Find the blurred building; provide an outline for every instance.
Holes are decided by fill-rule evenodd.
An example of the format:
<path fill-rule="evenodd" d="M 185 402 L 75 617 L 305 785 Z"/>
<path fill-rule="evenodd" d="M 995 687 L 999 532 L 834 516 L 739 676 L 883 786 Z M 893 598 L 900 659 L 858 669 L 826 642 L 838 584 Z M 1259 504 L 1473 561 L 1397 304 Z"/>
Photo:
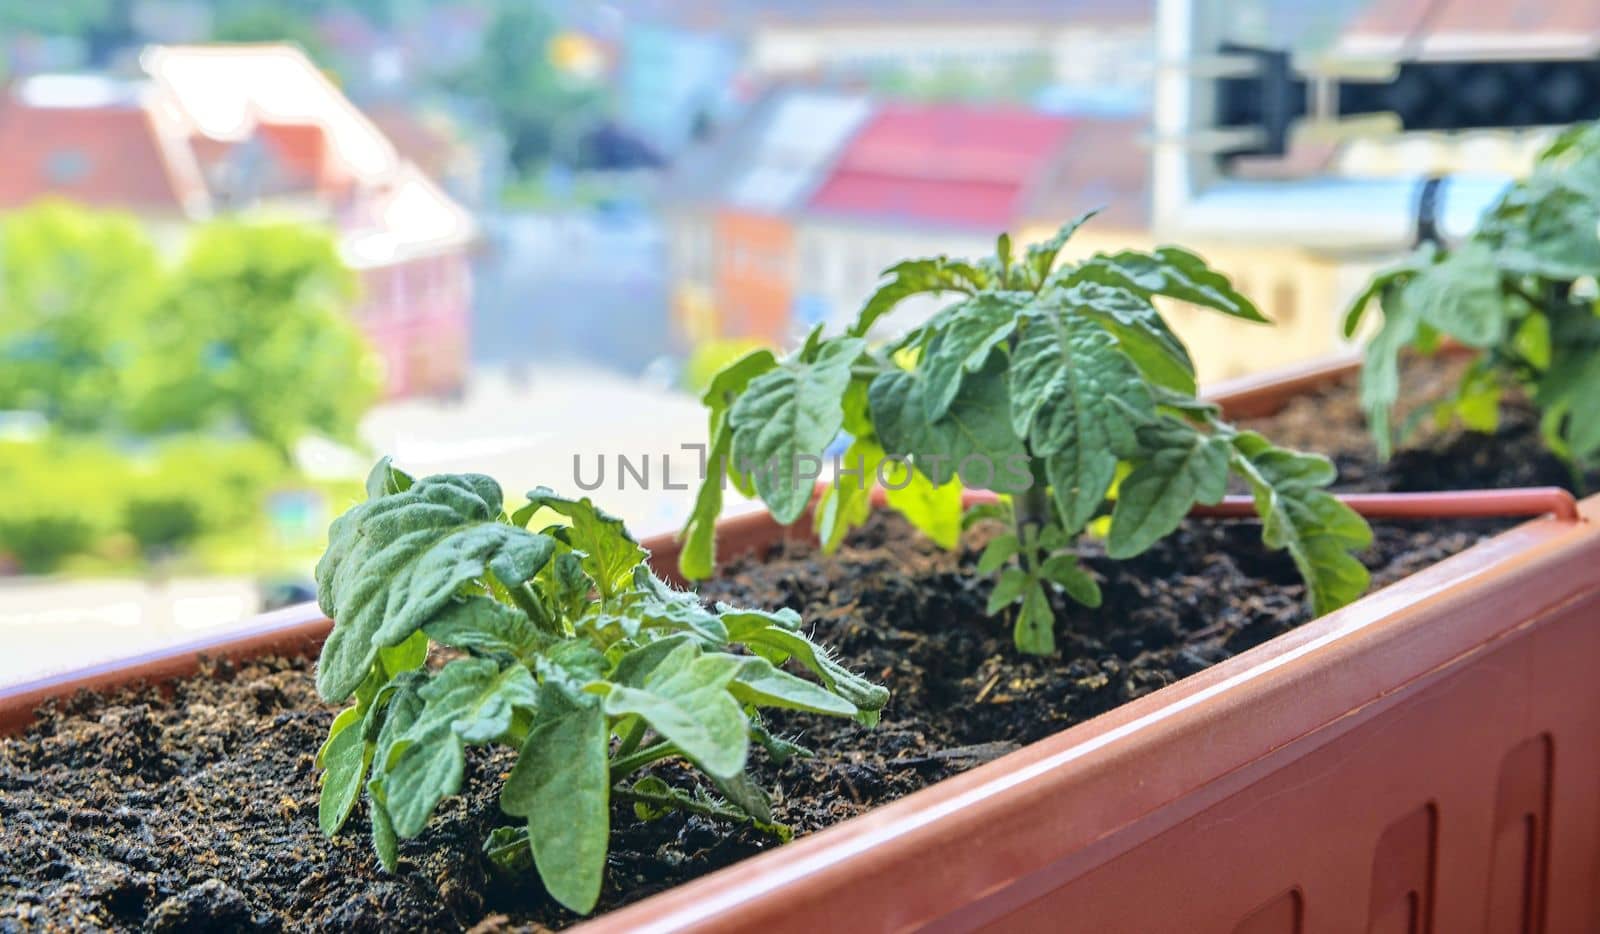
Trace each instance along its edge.
<path fill-rule="evenodd" d="M 51 196 L 133 212 L 147 221 L 159 239 L 175 249 L 190 223 L 233 211 L 327 223 L 337 231 L 344 260 L 359 273 L 363 288 L 357 320 L 385 363 L 390 396 L 453 392 L 466 374 L 472 288 L 468 254 L 475 232 L 470 216 L 413 163 L 296 48 L 280 45 L 150 47 L 141 59 L 149 80 L 126 83 L 93 76 L 39 76 L 20 82 L 0 105 L 0 210 Z"/>
<path fill-rule="evenodd" d="M 1075 235 L 1063 257 L 1155 247 L 1149 201 L 1150 167 L 1141 118 L 1070 117 L 1015 108 L 881 101 L 860 95 L 783 88 L 766 95 L 737 123 L 684 156 L 667 181 L 669 269 L 677 333 L 688 344 L 712 338 L 746 337 L 782 346 L 819 322 L 836 332 L 850 323 L 886 268 L 903 259 L 931 255 L 980 256 L 991 253 L 998 233 L 1009 230 L 1020 244 L 1048 238 L 1065 221 L 1091 208 L 1101 212 Z M 1203 379 L 1217 379 L 1330 351 L 1338 345 L 1332 310 L 1342 298 L 1338 269 L 1293 246 L 1212 239 L 1188 243 L 1230 276 L 1279 324 L 1271 329 L 1174 304 L 1170 318 L 1193 352 Z M 905 302 L 887 324 L 907 328 L 940 306 L 941 299 L 918 297 Z"/>
<path fill-rule="evenodd" d="M 620 96 L 624 118 L 663 152 L 675 152 L 739 110 L 741 88 L 763 88 L 780 81 L 842 88 L 945 87 L 954 81 L 986 86 L 997 96 L 1025 97 L 1036 90 L 1043 101 L 1065 109 L 1136 112 L 1146 108 L 1153 66 L 1149 0 L 1002 0 L 985 4 L 947 0 L 625 0 L 618 5 L 625 15 Z"/>

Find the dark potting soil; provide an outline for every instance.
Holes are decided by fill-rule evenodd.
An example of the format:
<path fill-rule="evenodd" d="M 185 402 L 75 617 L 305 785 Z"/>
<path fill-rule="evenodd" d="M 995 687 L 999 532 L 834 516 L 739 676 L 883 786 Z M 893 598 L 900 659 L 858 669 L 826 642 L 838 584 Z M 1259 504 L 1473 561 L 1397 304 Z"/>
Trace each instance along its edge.
<path fill-rule="evenodd" d="M 384 874 L 370 852 L 366 816 L 360 807 L 338 840 L 324 840 L 316 826 L 317 786 L 312 760 L 333 714 L 317 700 L 306 659 L 267 659 L 220 665 L 162 691 L 146 688 L 76 698 L 48 709 L 24 735 L 0 740 L 0 929 L 275 930 L 297 927 L 382 931 L 560 927 L 577 919 L 548 900 L 535 878 L 497 879 L 479 853 L 491 829 L 507 822 L 494 797 L 511 762 L 507 752 L 471 751 L 463 796 L 446 801 L 423 837 L 403 843 L 399 873 Z M 982 613 L 989 586 L 973 569 L 986 533 L 976 528 L 956 553 L 940 552 L 895 517 L 880 515 L 830 558 L 798 542 L 737 562 L 701 590 L 707 600 L 800 610 L 815 637 L 836 649 L 846 664 L 888 684 L 893 698 L 876 730 L 820 717 L 783 716 L 774 723 L 818 753 L 778 768 L 756 753 L 755 777 L 775 794 L 775 816 L 801 835 L 828 826 L 1125 703 L 1306 622 L 1301 586 L 1287 557 L 1263 549 L 1254 523 L 1193 522 L 1137 560 L 1111 562 L 1087 541 L 1084 560 L 1102 580 L 1106 606 L 1094 612 L 1057 599 L 1059 655 L 1044 660 L 1017 656 L 1006 624 Z M 1258 426 L 1279 442 L 1333 454 L 1349 489 L 1412 489 L 1561 483 L 1566 471 L 1539 449 L 1531 413 L 1514 408 L 1495 441 L 1446 434 L 1384 466 L 1375 462 L 1350 385 L 1305 398 Z M 601 910 L 618 907 L 777 845 L 770 835 L 689 815 L 644 821 L 618 806 Z M 1442 526 L 1384 523 L 1364 558 L 1379 587 L 1458 552 L 1510 522 L 1463 522 Z M 1449 366 L 1427 365 L 1410 374 L 1426 389 L 1448 375 Z M 694 781 L 686 771 L 666 763 L 656 773 L 677 785 Z"/>

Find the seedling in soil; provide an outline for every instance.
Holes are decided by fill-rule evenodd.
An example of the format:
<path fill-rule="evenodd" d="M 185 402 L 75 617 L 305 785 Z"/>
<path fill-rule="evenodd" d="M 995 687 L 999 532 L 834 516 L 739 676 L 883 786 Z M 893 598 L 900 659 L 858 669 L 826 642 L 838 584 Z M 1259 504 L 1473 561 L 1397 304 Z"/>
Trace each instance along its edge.
<path fill-rule="evenodd" d="M 997 575 L 988 608 L 992 615 L 1015 605 L 1015 645 L 1031 655 L 1054 652 L 1054 618 L 1046 588 L 1058 588 L 1090 608 L 1102 602 L 1097 580 L 1080 565 L 1073 543 L 1087 529 L 1103 535 L 1111 558 L 1135 557 L 1175 530 L 1194 504 L 1216 504 L 1233 476 L 1252 492 L 1267 546 L 1288 551 L 1304 579 L 1312 610 L 1320 615 L 1363 594 L 1369 574 L 1349 552 L 1369 545 L 1372 533 L 1361 518 L 1324 490 L 1336 477 L 1328 459 L 1279 448 L 1255 432 L 1238 430 L 1197 397 L 1192 358 L 1152 300 L 1159 295 L 1248 321 L 1266 322 L 1254 305 L 1196 255 L 1177 247 L 1103 254 L 1057 267 L 1058 254 L 1087 214 L 1018 256 L 1002 234 L 994 256 L 972 261 L 936 257 L 894 265 L 847 333 L 825 338 L 819 328 L 785 360 L 761 350 L 733 362 L 716 376 L 703 399 L 710 411 L 708 471 L 685 531 L 680 568 L 690 579 L 709 575 L 725 481 L 763 501 L 782 524 L 798 520 L 813 499 L 813 475 L 835 480 L 815 506 L 815 526 L 826 550 L 836 548 L 850 528 L 866 521 L 874 483 L 883 485 L 888 503 L 943 547 L 955 547 L 963 527 L 981 519 L 998 519 L 1009 527 L 988 544 L 978 570 Z M 876 345 L 868 339 L 876 324 L 904 299 L 925 292 L 961 297 L 892 343 Z M 843 431 L 850 445 L 828 472 L 808 470 Z M 1002 494 L 1000 502 L 962 510 L 963 489 L 987 489 Z"/>
<path fill-rule="evenodd" d="M 335 622 L 317 667 L 317 690 L 329 701 L 355 700 L 336 717 L 315 763 L 324 770 L 319 815 L 324 833 L 337 834 L 365 790 L 376 855 L 391 872 L 398 860 L 398 839 L 420 835 L 441 800 L 460 791 L 468 745 L 506 744 L 519 752 L 499 796 L 502 810 L 526 823 L 496 831 L 486 843 L 488 857 L 504 868 L 532 864 L 555 900 L 579 913 L 593 909 L 602 886 L 612 801 L 632 802 L 641 815 L 677 810 L 774 827 L 767 797 L 745 770 L 752 743 L 779 759 L 805 751 L 767 732 L 758 710 L 778 707 L 875 722 L 888 692 L 843 668 L 800 632 L 798 614 L 705 606 L 655 577 L 644 563 L 647 554 L 618 521 L 585 500 L 564 499 L 541 487 L 508 516 L 497 483 L 479 474 L 441 475 L 415 480 L 384 460 L 367 481 L 368 498 L 335 521 L 316 573 L 320 606 Z M 669 757 L 687 760 L 707 776 L 716 791 L 677 788 L 639 770 Z M 431 645 L 445 646 L 452 657 L 436 669 L 425 665 Z M 532 532 L 529 521 L 549 518 L 552 523 Z M 803 668 L 816 682 L 790 673 Z"/>
<path fill-rule="evenodd" d="M 1441 428 L 1457 420 L 1470 429 L 1491 433 L 1497 428 L 1502 397 L 1509 391 L 1521 392 L 1541 410 L 1541 433 L 1549 449 L 1572 464 L 1576 479 L 1600 456 L 1600 420 L 1592 406 L 1600 396 L 1600 233 L 1600 124 L 1586 124 L 1567 131 L 1542 153 L 1530 177 L 1511 186 L 1463 244 L 1451 249 L 1425 243 L 1406 262 L 1375 277 L 1353 305 L 1345 320 L 1346 335 L 1354 335 L 1371 303 L 1380 306 L 1384 322 L 1367 346 L 1361 396 L 1381 453 L 1387 456 L 1393 444 L 1392 412 L 1400 392 L 1399 359 L 1404 351 L 1433 353 L 1446 337 L 1478 352 L 1451 396 L 1417 411 L 1401 434 L 1430 416 Z"/>

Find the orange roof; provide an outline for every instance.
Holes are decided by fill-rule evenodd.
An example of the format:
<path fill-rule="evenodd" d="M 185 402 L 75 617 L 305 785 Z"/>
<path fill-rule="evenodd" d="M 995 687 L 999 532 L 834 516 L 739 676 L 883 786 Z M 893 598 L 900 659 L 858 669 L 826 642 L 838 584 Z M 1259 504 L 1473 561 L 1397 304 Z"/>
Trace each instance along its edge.
<path fill-rule="evenodd" d="M 183 213 L 184 199 L 170 169 L 150 112 L 139 106 L 34 107 L 17 100 L 0 100 L 0 207 L 16 207 L 50 194 L 100 206 L 125 208 L 142 212 Z"/>

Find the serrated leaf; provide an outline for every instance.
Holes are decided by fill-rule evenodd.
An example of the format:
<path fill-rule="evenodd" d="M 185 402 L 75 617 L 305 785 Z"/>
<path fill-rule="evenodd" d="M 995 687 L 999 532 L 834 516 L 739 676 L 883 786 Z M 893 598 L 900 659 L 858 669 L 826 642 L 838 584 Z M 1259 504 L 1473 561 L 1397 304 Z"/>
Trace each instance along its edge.
<path fill-rule="evenodd" d="M 764 658 L 754 657 L 747 659 L 728 689 L 743 704 L 761 707 L 779 707 L 817 713 L 854 717 L 858 712 L 855 706 L 839 696 L 815 684 L 778 669 Z"/>
<path fill-rule="evenodd" d="M 598 508 L 588 496 L 576 500 L 564 497 L 545 487 L 540 487 L 527 494 L 529 502 L 513 516 L 513 524 L 522 525 L 539 509 L 549 509 L 571 521 L 570 544 L 581 553 L 581 566 L 603 597 L 610 598 L 632 579 L 633 571 L 645 561 L 648 553 L 627 530 L 624 521 Z"/>
<path fill-rule="evenodd" d="M 1073 286 L 1052 299 L 1056 305 L 1070 308 L 1072 314 L 1089 318 L 1101 326 L 1116 340 L 1118 348 L 1153 385 L 1183 396 L 1192 396 L 1196 390 L 1195 368 L 1186 348 L 1148 299 L 1128 290 L 1083 282 Z"/>
<path fill-rule="evenodd" d="M 996 348 L 1005 342 L 1016 328 L 1019 312 L 1033 296 L 1026 293 L 1002 292 L 983 292 L 952 308 L 948 316 L 941 316 L 941 325 L 920 366 L 925 385 L 921 394 L 924 418 L 935 422 L 948 412 L 967 374 L 981 371 Z"/>
<path fill-rule="evenodd" d="M 1058 305 L 1046 305 L 1026 318 L 1023 332 L 1012 354 L 1009 372 L 1012 428 L 1040 455 L 1050 455 L 1070 443 L 1111 452 L 1126 451 L 1134 446 L 1133 426 L 1154 416 L 1151 395 L 1138 372 L 1104 329 Z"/>
<path fill-rule="evenodd" d="M 441 644 L 479 654 L 503 654 L 524 661 L 552 643 L 555 638 L 539 631 L 524 614 L 489 597 L 471 596 L 453 601 L 431 621 L 424 626 L 422 632 L 429 638 Z"/>
<path fill-rule="evenodd" d="M 1032 581 L 1029 575 L 1020 568 L 1011 567 L 1004 570 L 996 580 L 988 599 L 985 612 L 990 615 L 994 615 L 1007 606 L 1017 601 Z"/>
<path fill-rule="evenodd" d="M 967 377 L 946 414 L 934 422 L 926 419 L 923 395 L 928 387 L 923 373 L 897 370 L 876 377 L 869 390 L 873 419 L 885 450 L 891 454 L 912 457 L 917 469 L 937 488 L 958 479 L 968 488 L 1013 492 L 1032 481 L 1024 472 L 1028 454 L 1011 427 L 1014 420 L 1004 377 L 1004 361 L 995 357 L 982 370 Z"/>
<path fill-rule="evenodd" d="M 645 628 L 689 633 L 697 637 L 706 648 L 718 648 L 727 642 L 727 631 L 724 624 L 717 616 L 706 609 L 692 593 L 676 591 L 651 573 L 647 567 L 641 567 L 636 570 L 635 585 L 637 591 L 624 612 L 638 619 Z"/>
<path fill-rule="evenodd" d="M 732 456 L 738 469 L 752 472 L 756 490 L 780 524 L 792 523 L 803 513 L 813 494 L 813 484 L 799 475 L 802 458 L 818 458 L 837 435 L 844 421 L 841 399 L 851 377 L 851 367 L 865 345 L 860 339 L 842 338 L 824 343 L 814 363 L 791 361 L 754 379 L 729 412 L 728 421 L 733 430 Z"/>
<path fill-rule="evenodd" d="M 464 767 L 463 748 L 446 727 L 420 737 L 400 739 L 390 750 L 390 757 L 381 780 L 385 803 L 394 834 L 409 839 L 421 832 L 437 805 L 445 798 L 459 793 Z"/>
<path fill-rule="evenodd" d="M 1083 213 L 1067 222 L 1049 239 L 1027 247 L 1024 262 L 1030 285 L 1036 289 L 1042 286 L 1049 277 L 1051 271 L 1060 252 L 1071 237 L 1083 224 L 1100 212 L 1098 208 Z"/>
<path fill-rule="evenodd" d="M 533 709 L 538 705 L 538 688 L 527 668 L 516 662 L 501 668 L 496 661 L 486 658 L 458 658 L 448 663 L 418 690 L 425 704 L 409 735 L 420 737 L 444 729 L 467 744 L 481 744 L 497 740 L 511 728 L 514 708 Z"/>
<path fill-rule="evenodd" d="M 1047 655 L 1055 652 L 1054 629 L 1054 615 L 1042 586 L 1036 582 L 1030 582 L 1023 593 L 1022 602 L 1014 629 L 1014 639 L 1018 650 L 1026 654 Z"/>
<path fill-rule="evenodd" d="M 1499 279 L 1492 252 L 1482 244 L 1469 242 L 1442 261 L 1419 272 L 1405 283 L 1400 300 L 1417 314 L 1424 323 L 1470 346 L 1485 347 L 1499 341 L 1504 332 L 1506 320 Z"/>
<path fill-rule="evenodd" d="M 780 665 L 792 658 L 817 677 L 823 684 L 856 707 L 858 720 L 870 726 L 876 722 L 876 713 L 885 706 L 889 698 L 888 690 L 865 679 L 834 661 L 825 651 L 791 628 L 768 623 L 755 614 L 725 614 L 722 618 L 728 627 L 730 642 L 743 645 L 775 665 Z"/>
<path fill-rule="evenodd" d="M 422 479 L 406 491 L 358 504 L 332 523 L 329 546 L 316 568 L 319 605 L 336 623 L 323 647 L 317 670 L 317 688 L 325 700 L 338 701 L 347 698 L 365 679 L 380 648 L 400 644 L 443 610 L 466 583 L 490 573 L 510 587 L 531 578 L 549 559 L 555 548 L 552 539 L 495 520 L 501 510 L 501 492 L 492 479 L 476 475 L 444 475 Z"/>
<path fill-rule="evenodd" d="M 1114 477 L 1118 454 L 1136 450 L 1135 426 L 1154 417 L 1153 398 L 1143 379 L 1109 334 L 1091 320 L 1053 309 L 1031 316 L 1011 358 L 1010 381 L 1013 427 L 1026 437 L 1033 453 L 1045 458 L 1045 470 L 1064 526 L 1071 531 L 1082 528 L 1099 508 Z"/>
<path fill-rule="evenodd" d="M 612 684 L 604 695 L 604 710 L 610 716 L 640 715 L 656 732 L 673 743 L 704 772 L 716 777 L 728 777 L 743 770 L 748 750 L 747 722 L 738 703 L 727 689 L 742 667 L 743 659 L 726 654 L 702 654 L 696 645 L 686 642 L 673 650 L 640 679 L 630 684 Z"/>
<path fill-rule="evenodd" d="M 1370 528 L 1354 511 L 1320 488 L 1332 482 L 1337 472 L 1326 458 L 1278 449 L 1254 432 L 1243 432 L 1234 439 L 1234 463 L 1250 484 L 1263 525 L 1263 541 L 1270 547 L 1287 549 L 1306 583 L 1313 614 L 1322 615 L 1360 598 L 1371 579 L 1365 567 L 1348 552 L 1370 546 L 1372 539 Z"/>
<path fill-rule="evenodd" d="M 770 802 L 765 792 L 750 776 L 746 771 L 726 779 L 713 779 L 715 785 L 729 803 L 736 807 L 757 824 L 770 824 L 772 820 Z"/>
<path fill-rule="evenodd" d="M 1019 551 L 1021 547 L 1016 535 L 1007 533 L 996 536 L 988 542 L 976 565 L 978 573 L 987 575 L 994 572 Z"/>
<path fill-rule="evenodd" d="M 1223 438 L 1203 433 L 1180 420 L 1164 417 L 1138 429 L 1141 446 L 1147 453 L 1120 484 L 1107 543 L 1107 555 L 1120 560 L 1140 554 L 1176 529 L 1196 502 L 1211 505 L 1219 502 L 1226 491 L 1231 446 Z"/>
<path fill-rule="evenodd" d="M 988 286 L 992 277 L 973 264 L 942 256 L 901 262 L 882 273 L 889 280 L 882 283 L 863 306 L 849 332 L 853 337 L 866 337 L 875 323 L 901 302 L 914 295 L 952 291 L 975 293 Z"/>
<path fill-rule="evenodd" d="M 1260 323 L 1270 323 L 1250 300 L 1233 288 L 1227 277 L 1213 270 L 1196 254 L 1175 246 L 1164 246 L 1151 253 L 1128 250 L 1112 254 L 1098 254 L 1068 272 L 1066 284 L 1090 282 L 1129 289 L 1145 297 L 1161 295 L 1220 311 L 1230 316 Z"/>
<path fill-rule="evenodd" d="M 1061 586 L 1073 599 L 1087 607 L 1096 608 L 1101 605 L 1102 597 L 1098 583 L 1078 562 L 1075 556 L 1062 554 L 1052 556 L 1044 562 L 1039 571 L 1040 577 Z"/>
<path fill-rule="evenodd" d="M 579 914 L 591 912 L 600 895 L 609 840 L 609 731 L 598 704 L 581 705 L 561 702 L 557 692 L 545 691 L 547 700 L 500 794 L 501 807 L 507 814 L 528 819 L 528 836 L 539 875 L 552 898 Z"/>

